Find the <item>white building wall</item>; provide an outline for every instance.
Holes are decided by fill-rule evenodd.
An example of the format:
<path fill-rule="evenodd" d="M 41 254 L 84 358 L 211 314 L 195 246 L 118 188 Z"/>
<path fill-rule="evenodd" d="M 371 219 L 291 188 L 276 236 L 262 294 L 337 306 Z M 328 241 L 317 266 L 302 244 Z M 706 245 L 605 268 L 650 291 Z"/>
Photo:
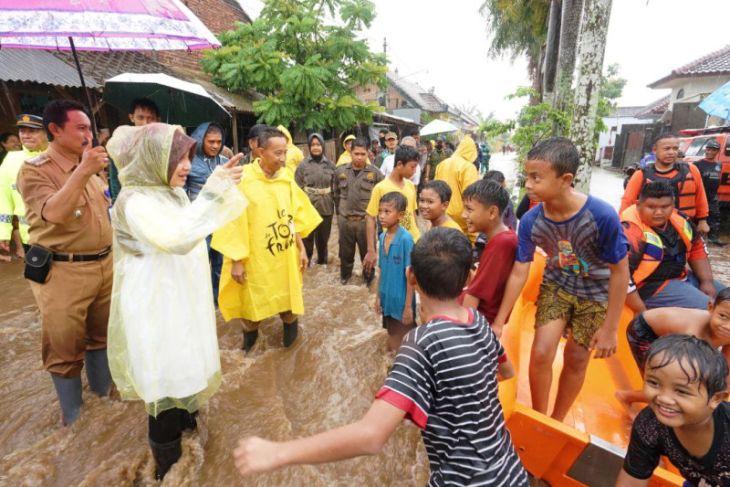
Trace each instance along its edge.
<path fill-rule="evenodd" d="M 730 80 L 730 75 L 723 75 L 719 76 L 713 76 L 690 78 L 682 78 L 674 80 L 668 84 L 672 90 L 670 100 L 669 109 L 672 109 L 675 102 L 686 103 L 695 102 L 699 102 L 704 96 L 709 94 Z M 682 98 L 678 99 L 677 96 L 682 88 L 684 91 Z"/>

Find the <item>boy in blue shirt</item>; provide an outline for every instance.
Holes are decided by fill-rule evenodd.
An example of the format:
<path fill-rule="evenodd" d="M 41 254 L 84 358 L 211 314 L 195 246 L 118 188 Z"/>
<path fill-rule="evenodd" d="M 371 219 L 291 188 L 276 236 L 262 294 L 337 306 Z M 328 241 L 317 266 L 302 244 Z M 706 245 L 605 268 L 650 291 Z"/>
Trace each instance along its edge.
<path fill-rule="evenodd" d="M 557 137 L 538 142 L 529 152 L 525 164 L 527 194 L 530 200 L 542 202 L 523 216 L 519 228 L 516 261 L 506 285 L 503 300 L 492 326 L 497 329 L 503 326 L 526 281 L 536 247 L 540 247 L 547 255 L 543 281 L 540 288 L 535 319 L 535 332 L 530 361 L 529 373 L 532 408 L 547 415 L 552 376 L 552 365 L 562 336 L 570 331 L 564 351 L 564 360 L 552 417 L 560 421 L 566 416 L 583 385 L 591 353 L 596 350 L 595 358 L 608 358 L 616 351 L 618 322 L 629 285 L 628 244 L 616 211 L 603 201 L 575 190 L 571 187 L 580 163 L 578 151 L 569 139 Z"/>
<path fill-rule="evenodd" d="M 391 352 L 397 352 L 404 336 L 414 325 L 415 309 L 414 288 L 407 283 L 405 270 L 410 266 L 410 257 L 414 244 L 413 239 L 409 232 L 400 225 L 400 220 L 404 217 L 407 206 L 407 199 L 400 192 L 388 192 L 379 200 L 378 219 L 384 231 L 379 235 L 379 249 L 378 264 L 380 269 L 375 306 L 377 312 L 383 316 L 382 320 L 383 326 L 388 332 L 388 347 Z"/>

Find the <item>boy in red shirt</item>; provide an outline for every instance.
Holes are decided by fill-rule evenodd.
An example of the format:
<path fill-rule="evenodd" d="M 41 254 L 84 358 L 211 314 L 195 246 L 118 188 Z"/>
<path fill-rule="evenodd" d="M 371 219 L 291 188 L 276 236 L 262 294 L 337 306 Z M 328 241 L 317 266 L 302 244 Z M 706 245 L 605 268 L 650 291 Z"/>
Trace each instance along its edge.
<path fill-rule="evenodd" d="M 504 224 L 502 218 L 505 209 L 510 202 L 509 193 L 496 182 L 489 180 L 480 180 L 467 187 L 463 194 L 464 208 L 463 216 L 466 222 L 469 233 L 484 233 L 487 238 L 487 243 L 481 255 L 476 273 L 464 294 L 463 305 L 468 308 L 477 308 L 492 325 L 493 330 L 497 336 L 501 336 L 502 327 L 494 327 L 493 323 L 503 298 L 505 287 L 514 263 L 518 241 L 516 233 Z"/>

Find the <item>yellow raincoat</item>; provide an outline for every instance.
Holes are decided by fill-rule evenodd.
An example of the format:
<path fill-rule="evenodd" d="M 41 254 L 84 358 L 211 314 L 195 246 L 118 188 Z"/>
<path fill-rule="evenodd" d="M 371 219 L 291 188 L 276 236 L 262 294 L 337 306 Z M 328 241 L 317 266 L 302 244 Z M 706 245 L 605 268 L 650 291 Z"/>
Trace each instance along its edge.
<path fill-rule="evenodd" d="M 464 233 L 468 233 L 466 223 L 462 216 L 464 206 L 462 198 L 462 194 L 466 187 L 479 180 L 479 174 L 473 162 L 477 156 L 477 150 L 476 145 L 472 138 L 467 135 L 462 140 L 453 155 L 440 163 L 436 168 L 435 179 L 444 181 L 448 184 L 452 191 L 452 196 L 446 213 L 459 225 Z M 476 234 L 468 234 L 471 241 L 474 243 L 476 238 Z"/>
<path fill-rule="evenodd" d="M 7 241 L 11 239 L 12 229 L 12 220 L 13 216 L 18 217 L 20 235 L 23 243 L 28 243 L 29 239 L 29 226 L 25 218 L 25 204 L 16 186 L 17 176 L 20 169 L 24 161 L 39 155 L 43 151 L 30 151 L 24 147 L 22 150 L 9 152 L 0 167 L 0 240 Z"/>
<path fill-rule="evenodd" d="M 336 166 L 338 167 L 345 164 L 352 162 L 352 157 L 350 151 L 346 150 L 340 156 L 337 161 Z M 357 138 L 353 135 L 348 135 L 343 141 L 343 148 L 345 148 L 348 141 L 353 141 Z"/>
<path fill-rule="evenodd" d="M 122 189 L 112 211 L 114 269 L 107 349 L 111 374 L 124 400 L 143 399 L 149 414 L 156 416 L 167 409 L 181 408 L 193 413 L 219 388 L 221 376 L 209 261 L 205 238 L 216 229 L 242 213 L 247 203 L 234 184 L 218 168 L 209 178 L 192 204 L 183 189 L 169 187 L 167 173 L 174 132 L 181 127 L 155 123 L 140 127 L 124 126 L 117 129 L 106 147 L 117 165 Z"/>
<path fill-rule="evenodd" d="M 302 292 L 302 277 L 299 267 L 299 251 L 296 244 L 295 232 L 305 238 L 323 221 L 305 193 L 296 184 L 289 171 L 280 170 L 274 178 L 268 178 L 263 171 L 258 159 L 244 167 L 244 175 L 238 187 L 250 203 L 247 210 L 238 218 L 214 233 L 211 246 L 224 255 L 218 301 L 220 310 L 225 320 L 241 318 L 251 321 L 259 321 L 285 311 L 300 315 L 304 312 Z M 243 260 L 246 278 L 242 285 L 231 278 L 232 260 Z"/>
<path fill-rule="evenodd" d="M 280 125 L 276 128 L 284 133 L 287 139 L 287 144 L 286 167 L 291 171 L 292 177 L 297 168 L 304 158 L 303 152 L 293 143 L 293 139 L 286 127 Z"/>

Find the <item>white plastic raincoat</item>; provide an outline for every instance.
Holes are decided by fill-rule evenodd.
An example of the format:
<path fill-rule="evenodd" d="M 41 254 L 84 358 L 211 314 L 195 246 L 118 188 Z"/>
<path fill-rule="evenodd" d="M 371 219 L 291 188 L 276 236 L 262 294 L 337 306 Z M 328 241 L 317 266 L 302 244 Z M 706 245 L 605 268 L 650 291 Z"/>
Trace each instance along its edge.
<path fill-rule="evenodd" d="M 195 411 L 217 390 L 221 380 L 220 365 L 210 273 L 205 237 L 224 224 L 240 215 L 247 203 L 232 181 L 225 176 L 222 169 L 213 173 L 194 202 L 190 202 L 183 189 L 169 187 L 167 173 L 174 131 L 182 128 L 163 124 L 153 124 L 142 127 L 119 127 L 106 146 L 118 167 L 122 190 L 112 210 L 114 270 L 114 278 L 108 334 L 108 354 L 111 373 L 123 399 L 143 399 L 148 413 L 154 416 L 174 407 Z"/>

